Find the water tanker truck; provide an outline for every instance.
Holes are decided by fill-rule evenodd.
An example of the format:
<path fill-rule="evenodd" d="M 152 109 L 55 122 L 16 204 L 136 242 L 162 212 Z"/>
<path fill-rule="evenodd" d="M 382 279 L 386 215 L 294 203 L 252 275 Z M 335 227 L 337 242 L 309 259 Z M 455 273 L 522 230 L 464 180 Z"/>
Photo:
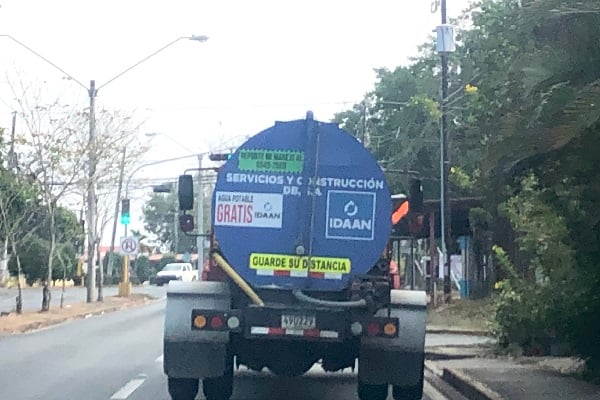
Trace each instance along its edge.
<path fill-rule="evenodd" d="M 234 368 L 242 365 L 257 372 L 266 369 L 279 376 L 300 376 L 318 362 L 323 370 L 332 372 L 357 367 L 357 389 L 360 400 L 385 400 L 390 389 L 395 400 L 416 400 L 422 398 L 426 309 L 426 295 L 423 291 L 400 290 L 391 278 L 388 240 L 391 232 L 392 198 L 384 174 L 373 157 L 358 140 L 332 123 L 318 122 L 309 111 L 305 119 L 280 122 L 250 138 L 220 167 L 212 198 L 210 261 L 198 282 L 172 281 L 168 284 L 164 328 L 164 371 L 168 378 L 168 390 L 173 400 L 194 400 L 201 380 L 204 396 L 209 400 L 227 400 L 232 396 Z M 179 177 L 179 195 L 182 229 L 190 230 L 191 209 L 194 203 L 191 174 Z"/>

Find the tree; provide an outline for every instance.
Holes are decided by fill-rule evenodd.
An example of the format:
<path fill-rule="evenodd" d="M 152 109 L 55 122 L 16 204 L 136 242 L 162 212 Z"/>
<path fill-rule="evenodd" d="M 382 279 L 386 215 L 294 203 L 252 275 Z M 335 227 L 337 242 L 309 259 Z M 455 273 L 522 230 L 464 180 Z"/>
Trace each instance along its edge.
<path fill-rule="evenodd" d="M 23 274 L 19 249 L 21 242 L 30 238 L 35 231 L 39 227 L 37 210 L 39 206 L 37 200 L 37 194 L 32 186 L 27 180 L 21 181 L 12 172 L 2 169 L 0 172 L 0 236 L 3 237 L 6 244 L 5 250 L 10 243 L 12 259 L 15 261 L 16 267 L 18 293 L 16 308 L 16 312 L 20 314 L 22 311 L 22 291 L 21 282 Z"/>
<path fill-rule="evenodd" d="M 149 149 L 148 144 L 140 141 L 137 134 L 140 124 L 135 123 L 132 115 L 116 111 L 101 110 L 97 118 L 96 132 L 97 134 L 96 145 L 99 162 L 96 169 L 96 184 L 99 189 L 114 188 L 114 182 L 118 180 L 118 188 L 116 194 L 112 191 L 105 191 L 98 196 L 97 220 L 95 224 L 97 243 L 100 243 L 102 239 L 101 235 L 110 221 L 113 221 L 113 232 L 116 232 L 117 219 L 123 181 L 124 170 L 133 165 Z M 104 270 L 99 268 L 98 301 L 103 301 Z M 111 239 L 111 253 L 114 249 L 115 233 Z M 97 246 L 97 258 L 100 259 L 100 252 Z M 112 274 L 112 263 L 108 271 Z"/>
<path fill-rule="evenodd" d="M 595 149 L 600 133 L 600 50 L 597 45 L 600 35 L 600 0 L 483 0 L 476 3 L 454 22 L 461 27 L 457 51 L 450 58 L 450 93 L 448 101 L 452 172 L 450 189 L 454 195 L 485 195 L 485 209 L 473 210 L 470 216 L 476 236 L 478 259 L 495 243 L 500 277 L 496 319 L 507 339 L 529 347 L 565 340 L 587 361 L 591 370 L 600 373 L 600 349 L 598 332 L 600 300 L 598 296 L 600 251 L 600 211 L 597 206 L 600 184 L 600 157 Z M 431 43 L 426 43 L 411 65 L 380 73 L 374 89 L 354 108 L 337 115 L 336 120 L 360 139 L 366 127 L 366 142 L 384 167 L 435 172 L 439 160 L 437 138 L 439 64 Z M 402 184 L 389 175 L 394 190 Z"/>
<path fill-rule="evenodd" d="M 40 94 L 21 85 L 21 93 L 16 92 L 13 85 L 13 90 L 21 115 L 26 127 L 26 134 L 21 137 L 24 143 L 22 154 L 23 158 L 23 163 L 37 181 L 39 189 L 49 220 L 50 241 L 47 262 L 47 271 L 43 282 L 42 311 L 48 311 L 50 307 L 51 296 L 50 287 L 53 277 L 53 265 L 55 257 L 57 240 L 56 235 L 56 213 L 58 202 L 68 194 L 80 178 L 84 160 L 83 156 L 86 145 L 80 141 L 76 132 L 81 130 L 85 122 L 80 113 L 55 101 L 48 105 L 42 105 Z"/>
<path fill-rule="evenodd" d="M 13 248 L 13 252 L 18 251 L 23 270 L 27 277 L 29 285 L 36 281 L 45 279 L 47 272 L 47 267 L 51 243 L 51 236 L 55 236 L 56 240 L 53 264 L 56 264 L 55 275 L 64 278 L 71 278 L 76 260 L 74 245 L 82 233 L 76 217 L 72 212 L 63 208 L 58 208 L 56 213 L 54 234 L 50 229 L 50 219 L 43 208 L 28 219 L 36 218 L 42 221 L 35 224 L 30 224 L 29 231 Z M 16 266 L 16 260 L 14 256 L 11 261 L 11 266 L 14 272 Z"/>
<path fill-rule="evenodd" d="M 160 193 L 155 193 L 143 207 L 144 223 L 144 227 L 149 233 L 153 234 L 158 242 L 173 252 L 192 252 L 196 245 L 195 238 L 187 236 L 181 231 L 179 227 L 178 216 L 177 195 L 173 193 L 164 194 Z"/>
<path fill-rule="evenodd" d="M 151 267 L 148 257 L 142 255 L 137 257 L 135 261 L 135 269 L 136 275 L 141 283 L 149 280 L 152 275 L 157 272 Z"/>
<path fill-rule="evenodd" d="M 135 162 L 148 148 L 138 138 L 137 133 L 140 123 L 135 121 L 131 113 L 101 109 L 95 115 L 96 136 L 92 141 L 89 137 L 89 113 L 79 111 L 78 106 L 66 106 L 59 100 L 48 102 L 45 98 L 43 90 L 32 85 L 25 85 L 22 79 L 17 79 L 17 83 L 11 86 L 21 118 L 25 121 L 26 133 L 20 137 L 21 164 L 24 169 L 32 171 L 38 180 L 51 223 L 57 206 L 78 187 L 86 194 L 93 188 L 97 189 L 112 186 L 118 175 L 116 165 Z M 109 221 L 108 213 L 100 212 L 100 219 L 88 222 L 88 246 L 88 257 L 94 258 L 100 238 L 101 227 Z M 55 238 L 51 239 L 47 278 L 44 285 L 43 293 L 42 310 L 48 310 L 50 301 L 50 292 L 47 285 L 52 279 L 53 255 L 56 249 Z M 91 154 L 92 150 L 97 160 L 94 174 L 90 173 L 90 163 L 85 156 Z M 127 158 L 121 159 L 122 148 L 130 147 Z M 91 301 L 92 285 L 88 289 L 88 301 Z M 101 285 L 98 300 L 102 299 Z M 115 204 L 119 199 L 114 199 L 109 204 Z M 101 206 L 108 202 L 102 201 Z"/>

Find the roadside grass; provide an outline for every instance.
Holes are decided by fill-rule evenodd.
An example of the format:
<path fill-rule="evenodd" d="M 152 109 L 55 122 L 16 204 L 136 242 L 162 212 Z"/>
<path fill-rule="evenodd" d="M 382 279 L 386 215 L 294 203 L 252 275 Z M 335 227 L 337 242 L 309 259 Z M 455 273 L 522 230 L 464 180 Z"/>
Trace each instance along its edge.
<path fill-rule="evenodd" d="M 442 304 L 435 308 L 428 310 L 427 321 L 428 326 L 435 327 L 453 329 L 478 331 L 485 332 L 489 331 L 488 327 L 490 319 L 493 314 L 493 307 L 492 300 L 488 298 L 475 300 L 467 299 L 455 299 L 449 304 Z"/>

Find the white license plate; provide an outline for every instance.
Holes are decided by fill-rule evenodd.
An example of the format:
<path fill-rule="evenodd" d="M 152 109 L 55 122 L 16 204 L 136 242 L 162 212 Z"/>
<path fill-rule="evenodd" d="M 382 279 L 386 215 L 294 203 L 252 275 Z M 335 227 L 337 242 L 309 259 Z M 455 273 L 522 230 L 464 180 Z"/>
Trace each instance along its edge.
<path fill-rule="evenodd" d="M 316 318 L 314 315 L 298 314 L 282 314 L 281 319 L 281 328 L 286 329 L 304 330 L 305 329 L 316 329 Z"/>

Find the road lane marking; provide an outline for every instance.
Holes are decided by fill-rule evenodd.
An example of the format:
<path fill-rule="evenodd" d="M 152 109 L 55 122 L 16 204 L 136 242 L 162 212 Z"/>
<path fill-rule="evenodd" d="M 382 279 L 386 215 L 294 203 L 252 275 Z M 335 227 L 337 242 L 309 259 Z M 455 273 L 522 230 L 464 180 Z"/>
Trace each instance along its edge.
<path fill-rule="evenodd" d="M 430 384 L 426 379 L 424 382 L 423 392 L 427 397 L 428 398 L 432 400 L 447 400 L 447 397 L 444 395 Z"/>
<path fill-rule="evenodd" d="M 155 361 L 157 363 L 162 363 L 163 361 L 163 356 L 162 354 L 156 358 Z"/>
<path fill-rule="evenodd" d="M 146 378 L 137 378 L 131 380 L 110 397 L 110 400 L 125 400 L 138 388 L 143 384 Z"/>

